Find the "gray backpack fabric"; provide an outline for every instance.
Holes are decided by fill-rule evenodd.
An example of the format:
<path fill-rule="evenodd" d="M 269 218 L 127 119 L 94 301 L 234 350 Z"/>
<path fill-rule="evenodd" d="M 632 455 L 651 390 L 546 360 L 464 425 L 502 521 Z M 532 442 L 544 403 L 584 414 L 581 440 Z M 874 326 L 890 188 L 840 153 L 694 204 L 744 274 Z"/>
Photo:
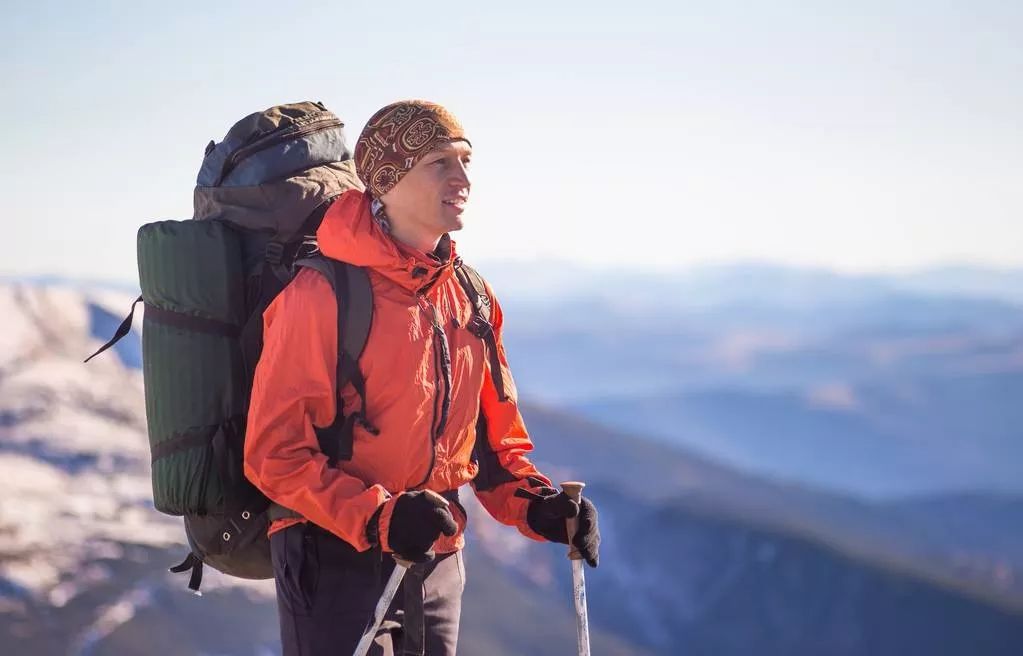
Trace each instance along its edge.
<path fill-rule="evenodd" d="M 249 115 L 236 123 L 220 143 L 209 142 L 198 176 L 193 199 L 195 220 L 220 220 L 246 230 L 266 233 L 272 240 L 282 245 L 301 240 L 303 222 L 326 200 L 337 196 L 347 189 L 362 188 L 346 143 L 341 120 L 320 103 L 303 102 L 275 107 Z"/>

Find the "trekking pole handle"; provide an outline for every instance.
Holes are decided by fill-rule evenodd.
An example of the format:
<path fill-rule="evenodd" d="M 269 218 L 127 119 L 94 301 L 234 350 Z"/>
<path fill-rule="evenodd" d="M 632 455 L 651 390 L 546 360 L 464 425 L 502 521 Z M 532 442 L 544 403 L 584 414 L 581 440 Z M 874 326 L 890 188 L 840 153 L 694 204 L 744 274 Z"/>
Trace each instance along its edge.
<path fill-rule="evenodd" d="M 569 542 L 569 550 L 568 557 L 572 560 L 581 560 L 582 556 L 578 549 L 572 543 L 575 535 L 578 529 L 578 518 L 574 517 L 566 520 L 567 535 Z M 582 493 L 585 483 L 574 481 L 560 483 L 562 490 L 567 496 L 578 504 L 581 503 Z"/>

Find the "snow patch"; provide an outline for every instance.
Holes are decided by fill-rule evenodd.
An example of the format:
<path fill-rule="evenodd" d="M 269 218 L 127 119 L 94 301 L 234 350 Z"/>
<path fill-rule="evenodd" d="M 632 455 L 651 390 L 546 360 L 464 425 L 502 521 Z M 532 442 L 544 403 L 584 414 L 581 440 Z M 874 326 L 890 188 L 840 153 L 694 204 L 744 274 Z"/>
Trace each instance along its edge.
<path fill-rule="evenodd" d="M 69 653 L 78 656 L 86 656 L 93 652 L 93 648 L 120 626 L 130 621 L 140 609 L 153 604 L 152 584 L 141 584 L 125 593 L 114 602 L 100 609 L 95 621 L 73 641 L 73 645 Z"/>

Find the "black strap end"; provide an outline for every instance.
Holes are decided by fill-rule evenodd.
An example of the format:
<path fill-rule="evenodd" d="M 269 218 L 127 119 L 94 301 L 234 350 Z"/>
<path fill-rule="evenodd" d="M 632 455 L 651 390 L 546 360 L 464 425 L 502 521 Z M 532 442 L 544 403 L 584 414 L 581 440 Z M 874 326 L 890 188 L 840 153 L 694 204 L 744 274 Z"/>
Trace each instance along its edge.
<path fill-rule="evenodd" d="M 521 498 L 533 501 L 543 500 L 545 497 L 532 491 L 525 488 L 521 488 L 516 489 L 514 493 L 515 497 Z"/>
<path fill-rule="evenodd" d="M 134 312 L 137 305 L 143 298 L 141 294 L 133 302 L 129 313 L 117 328 L 113 337 L 95 352 L 82 362 L 87 363 L 95 357 L 113 346 L 121 339 L 128 334 L 132 327 Z"/>
<path fill-rule="evenodd" d="M 203 575 L 203 561 L 194 554 L 191 551 L 181 563 L 167 569 L 173 573 L 181 573 L 191 570 L 191 573 L 188 585 L 189 589 L 198 596 L 201 596 L 200 588 Z"/>

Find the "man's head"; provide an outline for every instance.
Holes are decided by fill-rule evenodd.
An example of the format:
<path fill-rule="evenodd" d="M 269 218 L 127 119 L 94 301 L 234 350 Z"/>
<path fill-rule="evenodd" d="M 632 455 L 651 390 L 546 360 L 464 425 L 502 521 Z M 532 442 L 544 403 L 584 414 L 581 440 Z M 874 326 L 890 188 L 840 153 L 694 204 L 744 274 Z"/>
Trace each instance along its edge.
<path fill-rule="evenodd" d="M 458 120 L 442 106 L 424 101 L 410 100 L 391 104 L 381 109 L 370 119 L 359 138 L 355 150 L 356 169 L 369 194 L 382 203 L 394 230 L 420 248 L 444 234 L 462 227 L 462 211 L 469 194 L 470 184 L 467 170 L 471 155 L 471 146 Z"/>

